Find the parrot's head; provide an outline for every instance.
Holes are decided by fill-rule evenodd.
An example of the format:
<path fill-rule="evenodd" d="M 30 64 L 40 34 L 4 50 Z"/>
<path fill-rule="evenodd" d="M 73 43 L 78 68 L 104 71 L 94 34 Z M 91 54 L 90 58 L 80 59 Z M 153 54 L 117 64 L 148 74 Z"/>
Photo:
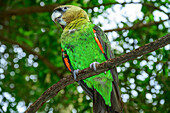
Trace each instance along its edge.
<path fill-rule="evenodd" d="M 76 6 L 68 5 L 61 5 L 63 6 L 56 7 L 53 12 L 51 16 L 51 17 L 55 24 L 57 22 L 60 24 L 63 29 L 71 22 L 79 18 L 84 18 L 88 20 L 89 22 L 89 19 L 87 13 L 81 8 Z"/>

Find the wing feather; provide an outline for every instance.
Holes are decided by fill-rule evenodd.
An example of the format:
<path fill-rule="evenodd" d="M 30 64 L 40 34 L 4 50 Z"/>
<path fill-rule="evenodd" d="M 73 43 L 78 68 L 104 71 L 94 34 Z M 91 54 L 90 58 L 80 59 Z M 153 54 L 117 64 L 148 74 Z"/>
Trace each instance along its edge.
<path fill-rule="evenodd" d="M 112 97 L 112 101 L 111 99 L 112 107 L 110 108 L 111 107 L 107 108 L 110 109 L 112 111 L 114 108 L 114 110 L 118 111 L 122 111 L 122 106 L 121 99 L 118 82 L 119 82 L 118 79 L 118 74 L 115 66 L 113 69 L 110 69 L 113 79 L 113 83 L 112 81 L 113 86 L 112 95 L 111 93 Z M 114 56 L 111 50 L 110 42 L 109 41 L 107 36 L 99 27 L 95 25 L 93 29 L 94 29 L 93 31 L 95 34 L 95 38 L 98 38 L 100 44 L 97 45 L 101 45 L 103 46 L 98 48 L 100 48 L 101 51 L 105 51 L 101 53 L 103 53 L 103 56 L 104 54 L 106 60 L 110 58 L 113 58 Z M 101 48 L 103 48 L 103 50 L 101 50 Z M 111 108 L 113 107 L 113 109 Z"/>
<path fill-rule="evenodd" d="M 64 50 L 62 49 L 64 48 L 61 48 L 62 54 L 62 58 L 65 66 L 69 71 L 73 73 L 74 69 L 72 65 L 71 64 L 69 57 L 67 54 L 68 53 Z M 88 86 L 82 81 L 84 80 L 80 80 L 79 82 L 78 80 L 79 85 L 80 85 L 89 97 L 93 99 L 93 91 L 90 87 L 89 89 Z"/>

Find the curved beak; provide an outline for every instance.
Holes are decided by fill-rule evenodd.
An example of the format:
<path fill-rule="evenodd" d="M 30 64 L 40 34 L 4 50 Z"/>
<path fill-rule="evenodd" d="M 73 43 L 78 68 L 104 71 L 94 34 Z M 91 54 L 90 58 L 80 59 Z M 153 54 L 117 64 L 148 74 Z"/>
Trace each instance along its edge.
<path fill-rule="evenodd" d="M 62 13 L 56 10 L 54 10 L 51 16 L 51 18 L 56 25 L 56 21 L 57 22 L 61 25 L 62 28 L 64 29 L 64 28 L 67 24 L 62 18 Z"/>
<path fill-rule="evenodd" d="M 59 21 L 59 17 L 60 19 L 62 14 L 58 11 L 53 11 L 52 16 L 51 14 L 51 18 L 54 22 L 55 24 L 58 19 Z"/>

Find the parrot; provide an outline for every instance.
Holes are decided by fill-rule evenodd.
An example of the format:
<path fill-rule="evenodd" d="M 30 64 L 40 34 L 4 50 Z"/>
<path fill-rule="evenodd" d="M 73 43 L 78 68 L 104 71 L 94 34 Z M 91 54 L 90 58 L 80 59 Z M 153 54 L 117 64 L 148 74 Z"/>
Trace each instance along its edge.
<path fill-rule="evenodd" d="M 62 27 L 63 31 L 61 35 L 61 47 L 62 57 L 65 67 L 72 73 L 75 81 L 79 71 L 89 67 L 96 71 L 96 67 L 98 64 L 103 62 L 111 58 L 113 58 L 113 52 L 112 54 L 110 43 L 107 36 L 101 28 L 96 25 L 91 23 L 89 19 L 88 14 L 81 8 L 77 6 L 69 5 L 63 5 L 56 7 L 53 11 L 51 17 L 52 21 L 56 24 L 57 22 Z M 122 113 L 123 108 L 122 107 L 121 95 L 120 92 L 118 82 L 118 74 L 116 70 L 116 66 L 114 68 L 104 72 L 97 75 L 92 76 L 83 80 L 78 81 L 78 83 L 89 97 L 93 100 L 93 112 L 96 113 Z"/>

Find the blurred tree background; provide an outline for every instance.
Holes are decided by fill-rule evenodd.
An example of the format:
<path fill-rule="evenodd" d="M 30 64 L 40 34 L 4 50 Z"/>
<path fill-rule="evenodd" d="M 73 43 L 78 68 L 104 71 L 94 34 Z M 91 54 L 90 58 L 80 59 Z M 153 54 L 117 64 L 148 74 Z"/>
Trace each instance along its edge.
<path fill-rule="evenodd" d="M 93 23 L 100 26 L 107 34 L 111 43 L 115 56 L 120 56 L 147 43 L 151 42 L 167 34 L 170 30 L 170 22 L 169 18 L 170 12 L 169 8 L 170 4 L 169 0 L 91 0 L 0 0 L 0 112 L 15 113 L 20 112 L 24 112 L 28 106 L 36 100 L 44 91 L 69 73 L 65 68 L 62 61 L 60 47 L 60 37 L 62 30 L 58 24 L 56 26 L 51 19 L 51 14 L 54 7 L 63 4 L 69 4 L 79 6 L 86 10 L 92 22 Z M 124 103 L 124 112 L 127 113 L 166 113 L 170 112 L 170 51 L 170 45 L 166 46 L 132 61 L 127 62 L 117 67 L 119 75 L 120 88 L 122 93 L 122 99 Z M 38 112 L 43 113 L 72 113 L 70 112 L 88 113 L 92 112 L 92 102 L 89 97 L 85 94 L 77 83 L 74 83 L 59 92 L 58 95 L 49 101 L 40 108 Z"/>

